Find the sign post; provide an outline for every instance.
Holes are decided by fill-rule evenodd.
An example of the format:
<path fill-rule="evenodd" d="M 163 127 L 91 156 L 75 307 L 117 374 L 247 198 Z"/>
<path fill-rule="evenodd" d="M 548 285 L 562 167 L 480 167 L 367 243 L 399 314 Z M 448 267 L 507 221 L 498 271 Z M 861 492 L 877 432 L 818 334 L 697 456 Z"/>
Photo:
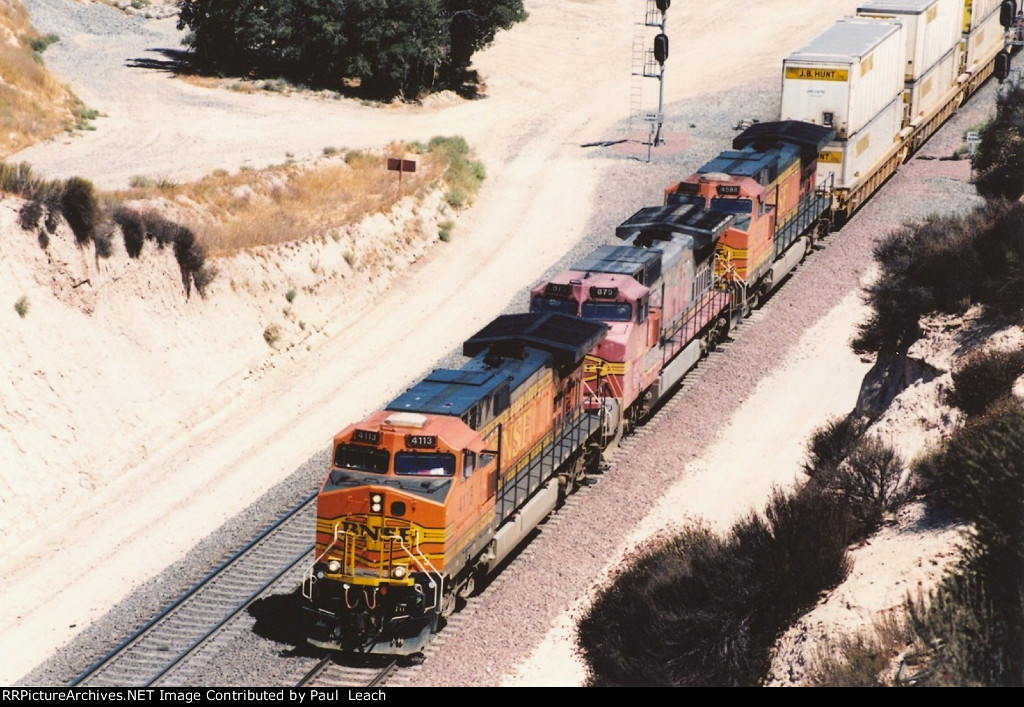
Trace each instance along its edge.
<path fill-rule="evenodd" d="M 406 172 L 413 173 L 416 171 L 416 164 L 415 160 L 408 160 L 397 158 L 387 158 L 387 169 L 390 171 L 398 171 L 399 195 L 401 196 L 402 173 Z"/>

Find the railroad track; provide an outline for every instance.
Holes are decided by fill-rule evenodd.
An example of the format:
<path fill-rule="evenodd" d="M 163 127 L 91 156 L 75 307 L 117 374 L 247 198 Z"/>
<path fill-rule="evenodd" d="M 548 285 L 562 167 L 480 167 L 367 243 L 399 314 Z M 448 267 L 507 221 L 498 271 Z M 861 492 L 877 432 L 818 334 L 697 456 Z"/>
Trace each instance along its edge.
<path fill-rule="evenodd" d="M 189 684 L 188 658 L 221 633 L 229 630 L 232 623 L 252 601 L 278 582 L 298 583 L 313 548 L 310 530 L 315 524 L 315 495 L 311 495 L 218 567 L 166 609 L 71 682 L 69 686 L 148 686 L 158 684 Z"/>
<path fill-rule="evenodd" d="M 69 684 L 73 686 L 137 686 L 189 684 L 189 659 L 206 647 L 216 653 L 215 636 L 230 633 L 233 621 L 251 602 L 275 586 L 297 586 L 313 548 L 310 529 L 315 526 L 315 494 L 309 496 L 158 615 Z M 370 688 L 381 686 L 385 680 L 401 684 L 403 680 L 396 660 L 381 660 L 381 656 L 336 656 L 329 653 L 299 680 L 295 686 Z M 646 424 L 673 409 L 681 389 L 698 381 L 711 361 L 731 346 L 745 328 L 741 326 L 689 371 L 676 391 L 641 425 L 606 451 L 603 470 L 622 452 L 644 436 Z M 428 656 L 469 621 L 490 590 L 506 574 L 503 570 L 447 622 L 446 630 L 426 648 Z M 581 493 L 574 493 L 537 531 L 551 530 L 580 500 Z M 581 491 L 598 484 L 602 472 L 588 478 Z M 765 316 L 760 308 L 751 313 L 746 322 L 757 321 Z M 520 553 L 529 558 L 528 546 Z M 508 562 L 516 563 L 519 553 Z"/>
<path fill-rule="evenodd" d="M 337 662 L 335 655 L 326 655 L 303 678 L 296 683 L 296 687 L 306 687 L 310 688 L 331 687 L 372 688 L 381 686 L 398 667 L 398 661 L 394 659 L 381 660 L 381 656 L 366 656 L 361 660 L 357 657 L 344 657 L 342 662 Z"/>

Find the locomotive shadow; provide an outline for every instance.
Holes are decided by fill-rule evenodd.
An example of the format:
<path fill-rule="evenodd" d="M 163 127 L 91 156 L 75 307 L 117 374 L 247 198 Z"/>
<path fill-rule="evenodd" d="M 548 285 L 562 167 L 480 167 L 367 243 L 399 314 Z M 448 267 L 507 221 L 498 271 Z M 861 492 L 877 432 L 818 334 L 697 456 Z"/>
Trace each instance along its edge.
<path fill-rule="evenodd" d="M 247 612 L 255 620 L 253 631 L 257 636 L 291 647 L 281 652 L 282 657 L 319 657 L 324 654 L 321 650 L 309 644 L 306 639 L 310 634 L 313 623 L 312 617 L 302 609 L 305 600 L 301 592 L 301 587 L 297 587 L 294 591 L 288 594 L 274 594 L 252 601 L 247 608 Z"/>

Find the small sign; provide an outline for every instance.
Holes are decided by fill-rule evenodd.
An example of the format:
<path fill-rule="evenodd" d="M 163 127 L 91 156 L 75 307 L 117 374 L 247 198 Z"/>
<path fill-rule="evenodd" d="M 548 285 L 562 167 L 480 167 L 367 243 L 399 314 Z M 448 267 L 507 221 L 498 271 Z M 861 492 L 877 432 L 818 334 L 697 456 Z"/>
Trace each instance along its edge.
<path fill-rule="evenodd" d="M 975 153 L 976 148 L 981 142 L 980 134 L 976 131 L 970 131 L 966 133 L 965 137 L 969 147 L 969 155 L 973 157 Z"/>
<path fill-rule="evenodd" d="M 407 160 L 396 158 L 388 158 L 387 163 L 387 169 L 390 171 L 394 171 L 412 173 L 416 171 L 416 162 L 413 160 Z"/>

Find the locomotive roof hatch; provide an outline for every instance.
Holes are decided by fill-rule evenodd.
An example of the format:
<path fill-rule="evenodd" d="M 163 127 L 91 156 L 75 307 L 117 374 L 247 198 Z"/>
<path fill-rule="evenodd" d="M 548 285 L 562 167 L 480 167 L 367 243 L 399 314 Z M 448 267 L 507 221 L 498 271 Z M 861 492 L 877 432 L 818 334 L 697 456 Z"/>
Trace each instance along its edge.
<path fill-rule="evenodd" d="M 597 273 L 619 274 L 629 276 L 645 287 L 650 287 L 662 274 L 662 253 L 655 251 L 635 248 L 630 246 L 602 245 L 572 266 L 573 270 Z"/>
<path fill-rule="evenodd" d="M 714 248 L 715 244 L 735 218 L 734 214 L 701 208 L 685 195 L 669 194 L 667 205 L 642 208 L 616 228 L 616 236 L 624 240 L 630 240 L 640 247 L 650 247 L 650 242 L 658 240 L 669 240 L 678 235 L 687 236 L 692 240 L 692 248 L 698 261 L 702 261 Z"/>
<path fill-rule="evenodd" d="M 585 320 L 561 313 L 526 313 L 503 315 L 493 321 L 467 340 L 463 346 L 463 355 L 475 356 L 498 344 L 516 343 L 527 347 L 536 348 L 550 353 L 560 374 L 564 374 L 577 365 L 606 335 L 607 327 L 604 323 Z"/>
<path fill-rule="evenodd" d="M 804 164 L 816 158 L 819 151 L 835 137 L 835 128 L 795 120 L 754 123 L 733 140 L 733 149 L 741 150 L 749 146 L 758 151 L 763 152 L 780 143 L 786 143 L 794 145 L 800 149 L 801 159 Z"/>

